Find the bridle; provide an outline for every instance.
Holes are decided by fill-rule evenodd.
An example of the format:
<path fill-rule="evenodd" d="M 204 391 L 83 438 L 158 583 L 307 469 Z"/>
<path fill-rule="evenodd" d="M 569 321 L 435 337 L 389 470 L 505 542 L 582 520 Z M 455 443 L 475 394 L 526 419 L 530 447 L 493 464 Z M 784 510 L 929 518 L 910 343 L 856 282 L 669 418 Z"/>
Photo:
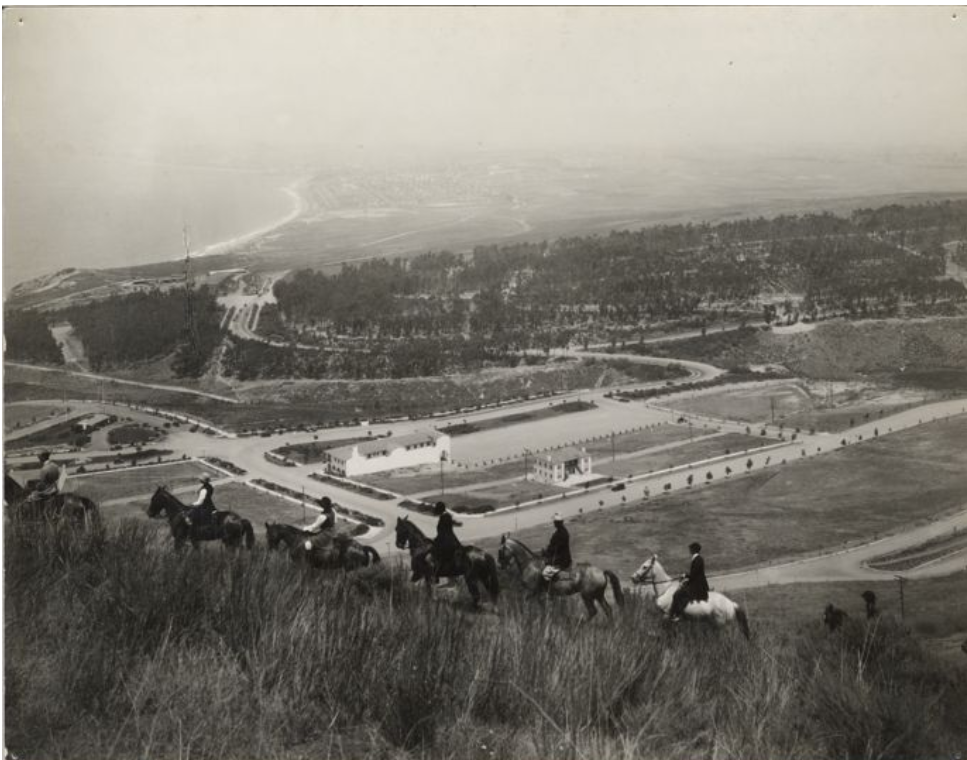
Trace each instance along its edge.
<path fill-rule="evenodd" d="M 646 583 L 650 580 L 656 600 L 659 596 L 658 587 L 658 583 L 654 570 L 655 558 L 653 557 L 647 562 L 648 566 L 643 575 L 639 575 L 641 572 L 640 568 L 632 577 L 632 581 L 638 584 Z M 673 583 L 673 579 L 669 579 L 659 582 L 663 584 Z"/>

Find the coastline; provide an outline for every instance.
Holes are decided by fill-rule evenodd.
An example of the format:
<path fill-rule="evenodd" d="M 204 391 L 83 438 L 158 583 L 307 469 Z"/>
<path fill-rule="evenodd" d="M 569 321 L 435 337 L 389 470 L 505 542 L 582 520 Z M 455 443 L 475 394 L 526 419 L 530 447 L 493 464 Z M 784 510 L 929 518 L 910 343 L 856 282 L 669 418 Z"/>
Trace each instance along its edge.
<path fill-rule="evenodd" d="M 308 205 L 299 190 L 308 181 L 304 178 L 295 181 L 279 189 L 284 193 L 289 196 L 292 203 L 291 209 L 285 216 L 255 230 L 245 232 L 225 240 L 210 244 L 199 250 L 190 252 L 193 257 L 204 257 L 235 252 L 238 248 L 251 243 L 264 236 L 297 219 L 304 214 Z M 172 260 L 180 260 L 183 256 L 179 256 Z"/>

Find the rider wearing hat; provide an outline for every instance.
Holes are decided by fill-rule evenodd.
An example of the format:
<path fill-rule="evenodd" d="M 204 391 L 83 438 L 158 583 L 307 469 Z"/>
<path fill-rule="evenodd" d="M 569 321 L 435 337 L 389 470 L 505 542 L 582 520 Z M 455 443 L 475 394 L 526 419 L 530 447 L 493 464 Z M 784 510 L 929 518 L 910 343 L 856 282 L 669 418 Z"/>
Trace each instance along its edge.
<path fill-rule="evenodd" d="M 454 520 L 451 514 L 447 511 L 444 503 L 440 500 L 434 507 L 433 514 L 438 516 L 437 533 L 432 545 L 432 555 L 436 568 L 437 577 L 451 577 L 459 573 L 459 556 L 462 552 L 463 548 L 454 531 L 454 527 L 461 526 L 460 522 Z"/>
<path fill-rule="evenodd" d="M 60 482 L 62 474 L 59 466 L 51 458 L 50 451 L 44 450 L 37 455 L 41 466 L 39 473 L 34 485 L 34 490 L 30 498 L 35 501 L 46 499 L 55 495 L 59 492 Z"/>
<path fill-rule="evenodd" d="M 329 497 L 324 496 L 317 500 L 317 502 L 322 510 L 321 514 L 317 517 L 315 521 L 303 529 L 306 533 L 318 534 L 324 531 L 331 530 L 335 525 L 336 518 L 332 501 Z"/>
<path fill-rule="evenodd" d="M 692 556 L 689 571 L 683 576 L 681 585 L 674 595 L 668 616 L 673 620 L 678 620 L 688 604 L 693 601 L 704 601 L 708 599 L 709 586 L 705 573 L 704 560 L 700 553 L 702 546 L 697 542 L 693 542 L 688 547 Z"/>
<path fill-rule="evenodd" d="M 553 516 L 554 531 L 547 547 L 543 553 L 545 564 L 542 573 L 543 585 L 545 589 L 559 572 L 569 569 L 572 563 L 569 542 L 569 533 L 564 525 L 564 518 L 559 512 Z"/>
<path fill-rule="evenodd" d="M 197 497 L 191 506 L 187 520 L 189 525 L 201 525 L 208 524 L 211 520 L 216 510 L 213 500 L 213 495 L 214 489 L 211 483 L 210 476 L 205 475 L 199 478 L 200 486 Z"/>

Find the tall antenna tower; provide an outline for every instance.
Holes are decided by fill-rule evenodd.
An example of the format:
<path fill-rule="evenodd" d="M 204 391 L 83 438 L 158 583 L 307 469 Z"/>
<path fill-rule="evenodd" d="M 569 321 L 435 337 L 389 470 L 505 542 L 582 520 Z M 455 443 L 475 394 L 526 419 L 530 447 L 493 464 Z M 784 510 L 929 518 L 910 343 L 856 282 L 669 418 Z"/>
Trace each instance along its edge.
<path fill-rule="evenodd" d="M 185 253 L 184 275 L 185 279 L 185 326 L 186 336 L 192 353 L 198 353 L 198 338 L 194 312 L 193 299 L 194 284 L 192 271 L 188 228 L 186 224 L 183 229 L 183 238 Z"/>

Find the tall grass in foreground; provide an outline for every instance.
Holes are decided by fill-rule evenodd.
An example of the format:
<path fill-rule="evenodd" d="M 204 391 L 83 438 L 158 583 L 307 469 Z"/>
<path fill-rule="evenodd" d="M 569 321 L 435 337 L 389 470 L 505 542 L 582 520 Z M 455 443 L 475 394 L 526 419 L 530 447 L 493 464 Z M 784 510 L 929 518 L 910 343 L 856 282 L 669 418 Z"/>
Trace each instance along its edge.
<path fill-rule="evenodd" d="M 471 613 L 466 607 L 424 599 L 400 571 L 384 566 L 350 575 L 313 573 L 260 550 L 235 557 L 217 550 L 178 554 L 157 545 L 149 527 L 131 522 L 91 535 L 7 526 L 5 550 L 6 656 L 5 744 L 16 753 L 29 758 L 320 758 L 334 757 L 520 758 L 942 758 L 967 745 L 967 687 L 924 654 L 909 633 L 886 619 L 869 628 L 857 622 L 833 636 L 753 620 L 755 639 L 688 626 L 665 630 L 646 606 L 632 602 L 613 622 L 579 626 L 579 611 L 567 603 L 532 606 L 511 590 L 502 596 L 497 614 Z"/>

